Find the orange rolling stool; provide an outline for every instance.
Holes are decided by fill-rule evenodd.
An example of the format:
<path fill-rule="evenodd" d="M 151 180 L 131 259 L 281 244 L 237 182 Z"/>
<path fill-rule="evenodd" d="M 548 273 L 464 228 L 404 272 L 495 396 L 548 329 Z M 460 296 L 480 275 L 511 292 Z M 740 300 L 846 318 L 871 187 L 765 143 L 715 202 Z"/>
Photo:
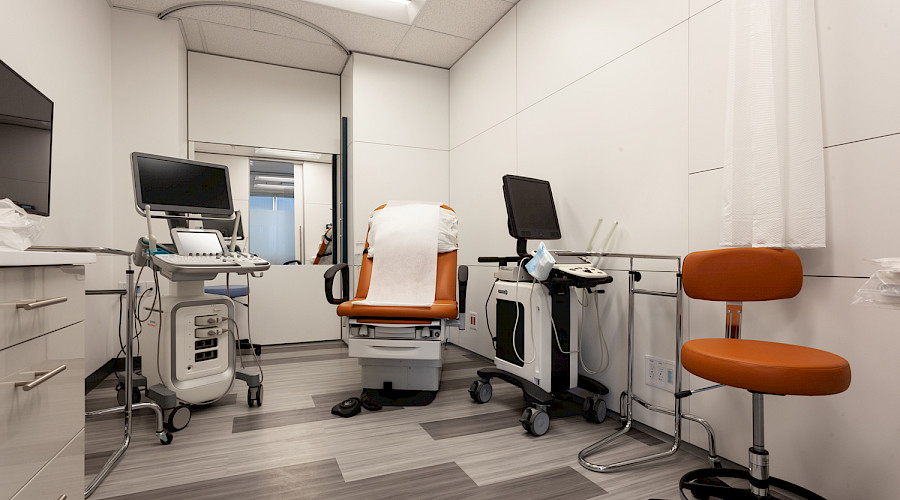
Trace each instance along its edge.
<path fill-rule="evenodd" d="M 702 469 L 689 472 L 680 481 L 681 496 L 688 499 L 688 492 L 699 498 L 742 499 L 772 498 L 769 492 L 770 486 L 809 499 L 823 498 L 800 486 L 769 476 L 768 453 L 764 447 L 763 395 L 805 395 L 810 396 L 836 394 L 848 389 L 851 379 L 850 365 L 844 358 L 828 352 L 803 346 L 740 338 L 741 302 L 746 301 L 762 301 L 791 298 L 798 294 L 802 285 L 802 267 L 799 257 L 792 250 L 759 248 L 730 248 L 692 253 L 686 256 L 683 267 L 683 290 L 690 298 L 726 302 L 726 338 L 705 338 L 688 341 L 682 346 L 681 364 L 690 373 L 719 384 L 746 389 L 752 393 L 753 429 L 753 445 L 749 451 L 749 470 L 718 469 Z M 750 483 L 749 488 L 730 486 L 715 478 L 742 478 Z M 681 392 L 678 397 L 689 395 Z"/>

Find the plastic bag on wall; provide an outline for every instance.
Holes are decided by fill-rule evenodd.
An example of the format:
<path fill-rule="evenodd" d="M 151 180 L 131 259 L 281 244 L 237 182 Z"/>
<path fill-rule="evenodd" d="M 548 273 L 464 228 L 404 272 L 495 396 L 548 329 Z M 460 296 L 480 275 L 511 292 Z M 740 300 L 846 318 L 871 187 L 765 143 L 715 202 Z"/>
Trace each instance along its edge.
<path fill-rule="evenodd" d="M 879 270 L 857 291 L 852 302 L 854 304 L 868 304 L 881 307 L 895 308 L 900 309 L 900 267 L 896 267 L 900 263 L 900 259 L 894 258 L 882 259 L 874 261 L 888 267 Z"/>
<path fill-rule="evenodd" d="M 43 230 L 43 220 L 38 217 L 27 214 L 24 210 L 6 197 L 0 201 L 0 249 L 10 249 L 22 251 L 30 247 Z"/>

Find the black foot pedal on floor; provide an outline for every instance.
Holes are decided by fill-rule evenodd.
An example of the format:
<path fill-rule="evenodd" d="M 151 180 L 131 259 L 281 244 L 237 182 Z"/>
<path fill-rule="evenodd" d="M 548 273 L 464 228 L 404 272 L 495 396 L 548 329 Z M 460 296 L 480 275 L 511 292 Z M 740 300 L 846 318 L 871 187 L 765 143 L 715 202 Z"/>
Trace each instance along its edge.
<path fill-rule="evenodd" d="M 331 411 L 332 414 L 342 417 L 347 418 L 351 417 L 360 413 L 361 409 L 360 398 L 349 398 L 334 406 Z"/>
<path fill-rule="evenodd" d="M 382 404 L 374 398 L 368 395 L 364 395 L 361 399 L 361 406 L 367 410 L 372 411 L 378 411 L 382 409 Z"/>

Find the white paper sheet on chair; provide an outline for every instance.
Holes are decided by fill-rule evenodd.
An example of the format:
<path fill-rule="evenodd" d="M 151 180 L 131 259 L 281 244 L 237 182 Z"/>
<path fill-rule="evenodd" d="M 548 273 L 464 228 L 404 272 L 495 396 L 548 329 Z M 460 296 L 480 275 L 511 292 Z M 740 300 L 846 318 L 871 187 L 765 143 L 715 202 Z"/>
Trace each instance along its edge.
<path fill-rule="evenodd" d="M 435 204 L 389 204 L 375 213 L 374 222 L 378 227 L 372 245 L 378 247 L 378 257 L 374 258 L 367 298 L 355 303 L 367 305 L 419 307 L 428 307 L 434 304 L 437 261 L 439 205 Z"/>

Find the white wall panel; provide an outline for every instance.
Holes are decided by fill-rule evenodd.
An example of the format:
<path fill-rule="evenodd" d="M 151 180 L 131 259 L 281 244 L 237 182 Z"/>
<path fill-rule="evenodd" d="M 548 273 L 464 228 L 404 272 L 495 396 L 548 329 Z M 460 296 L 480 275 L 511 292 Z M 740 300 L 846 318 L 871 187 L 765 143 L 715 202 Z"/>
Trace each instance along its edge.
<path fill-rule="evenodd" d="M 552 2 L 537 0 L 523 0 L 517 4 L 517 57 L 518 109 L 522 110 L 685 20 L 688 15 L 688 0 L 610 0 L 606 1 L 586 0 L 556 0 Z M 632 76 L 635 81 L 646 78 L 641 72 Z"/>
<path fill-rule="evenodd" d="M 564 238 L 551 246 L 558 248 L 584 249 L 599 217 L 620 222 L 613 252 L 680 254 L 687 249 L 687 25 L 682 25 L 647 43 L 623 58 L 580 80 L 518 115 L 518 161 L 520 174 L 550 180 Z"/>
<path fill-rule="evenodd" d="M 690 13 L 692 16 L 718 2 L 722 0 L 690 0 Z"/>
<path fill-rule="evenodd" d="M 502 121 L 512 117 L 516 111 L 516 9 L 514 6 L 465 56 L 449 70 L 449 112 L 450 148 L 455 147 Z"/>
<path fill-rule="evenodd" d="M 397 145 L 444 150 L 448 150 L 448 74 L 447 70 L 355 53 L 353 61 L 353 140 L 382 144 Z"/>
<path fill-rule="evenodd" d="M 113 130 L 111 120 L 112 109 L 111 42 L 110 11 L 106 1 L 76 2 L 4 2 L 0 19 L 0 59 L 54 102 L 54 114 L 51 167 L 50 216 L 43 218 L 44 230 L 35 245 L 85 245 L 110 246 L 114 244 L 114 213 L 123 209 L 115 200 L 111 177 L 114 164 L 110 153 Z M 117 300 L 111 297 L 90 297 L 86 302 L 86 331 L 85 368 L 89 374 L 110 358 L 108 337 L 115 335 Z M 110 288 L 115 280 L 124 276 L 124 259 L 102 258 L 86 268 L 86 288 Z"/>
<path fill-rule="evenodd" d="M 826 146 L 900 132 L 900 100 L 896 91 L 900 86 L 900 68 L 896 63 L 900 58 L 900 30 L 897 23 L 900 18 L 900 5 L 892 0 L 876 0 L 865 2 L 837 2 L 819 0 L 816 4 L 819 43 L 820 73 L 822 84 L 824 139 Z"/>
<path fill-rule="evenodd" d="M 897 230 L 897 214 L 895 187 L 900 183 L 900 172 L 897 168 L 897 160 L 900 156 L 900 135 L 887 137 L 829 148 L 825 149 L 826 175 L 826 248 L 797 251 L 802 256 L 805 274 L 833 276 L 871 276 L 876 267 L 863 259 L 897 256 L 900 248 L 900 234 Z"/>
<path fill-rule="evenodd" d="M 689 71 L 690 133 L 690 172 L 696 172 L 724 166 L 726 92 L 728 60 L 729 28 L 732 0 L 723 0 L 690 19 Z"/>
<path fill-rule="evenodd" d="M 377 207 L 391 200 L 415 200 L 445 203 L 448 199 L 448 152 L 424 149 L 390 146 L 360 142 L 353 142 L 353 159 L 354 207 L 351 216 L 355 222 L 353 239 L 350 244 L 365 242 L 369 213 Z"/>
<path fill-rule="evenodd" d="M 506 174 L 515 174 L 517 170 L 515 145 L 516 141 L 516 119 L 509 119 L 490 129 L 451 151 L 448 158 L 453 167 L 449 175 L 450 204 L 457 213 L 460 225 L 460 237 L 459 264 L 477 265 L 477 256 L 491 256 L 515 255 L 515 239 L 508 234 L 506 209 L 502 191 L 502 177 Z"/>
<path fill-rule="evenodd" d="M 340 76 L 331 75 L 191 52 L 188 56 L 188 82 L 190 123 L 189 136 L 192 141 L 333 153 L 339 153 L 340 127 Z"/>
<path fill-rule="evenodd" d="M 722 181 L 723 169 L 718 169 L 689 175 L 689 251 L 699 251 L 719 248 L 722 199 Z"/>

